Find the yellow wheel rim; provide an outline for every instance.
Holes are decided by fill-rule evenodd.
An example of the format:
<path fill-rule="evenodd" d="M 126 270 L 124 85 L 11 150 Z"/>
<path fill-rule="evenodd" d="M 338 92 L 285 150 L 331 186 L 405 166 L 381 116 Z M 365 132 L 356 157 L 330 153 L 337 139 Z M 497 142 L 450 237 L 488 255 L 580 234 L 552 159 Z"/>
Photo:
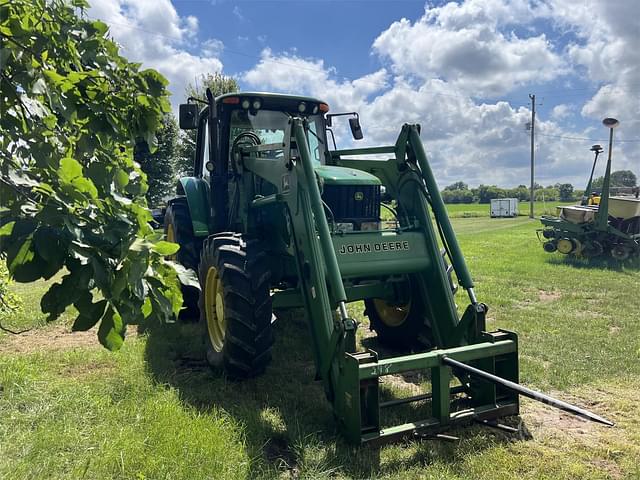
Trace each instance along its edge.
<path fill-rule="evenodd" d="M 557 249 L 560 253 L 567 254 L 571 253 L 574 247 L 572 243 L 569 239 L 560 239 L 557 244 Z"/>
<path fill-rule="evenodd" d="M 173 224 L 169 223 L 167 227 L 166 237 L 166 241 L 168 242 L 177 243 Z M 170 260 L 176 260 L 176 254 L 173 254 L 166 257 Z"/>
<path fill-rule="evenodd" d="M 374 299 L 373 302 L 374 306 L 381 321 L 386 325 L 392 327 L 397 327 L 404 323 L 409 314 L 411 305 L 411 301 L 403 305 L 392 305 L 381 299 Z"/>
<path fill-rule="evenodd" d="M 210 267 L 207 272 L 204 289 L 205 311 L 208 333 L 213 349 L 217 352 L 221 352 L 224 344 L 226 325 L 224 312 L 223 285 L 216 268 Z"/>

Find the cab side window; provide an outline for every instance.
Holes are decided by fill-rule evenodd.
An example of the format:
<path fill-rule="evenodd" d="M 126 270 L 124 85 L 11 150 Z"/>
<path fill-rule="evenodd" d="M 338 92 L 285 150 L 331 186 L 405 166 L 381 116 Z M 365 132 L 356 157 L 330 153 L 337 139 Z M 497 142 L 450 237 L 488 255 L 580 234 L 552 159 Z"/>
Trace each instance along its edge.
<path fill-rule="evenodd" d="M 207 162 L 209 162 L 210 142 L 210 138 L 208 124 L 208 119 L 203 125 L 204 130 L 203 139 L 203 146 L 202 151 L 203 153 L 200 164 L 201 170 L 201 175 L 205 180 L 209 180 L 210 173 L 206 167 Z"/>

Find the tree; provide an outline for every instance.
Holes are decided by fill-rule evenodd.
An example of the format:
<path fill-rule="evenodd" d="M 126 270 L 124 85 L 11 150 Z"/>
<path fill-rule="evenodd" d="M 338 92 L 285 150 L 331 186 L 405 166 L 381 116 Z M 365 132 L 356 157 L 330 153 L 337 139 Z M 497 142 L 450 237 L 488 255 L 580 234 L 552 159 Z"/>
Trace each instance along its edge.
<path fill-rule="evenodd" d="M 185 92 L 186 98 L 191 97 L 202 99 L 206 99 L 206 89 L 210 88 L 214 97 L 225 94 L 238 91 L 239 87 L 235 79 L 218 73 L 209 73 L 200 75 L 194 84 L 189 84 L 186 88 Z M 178 177 L 185 176 L 193 175 L 193 164 L 195 156 L 196 140 L 196 130 L 189 130 L 183 133 L 181 140 L 181 144 L 176 164 L 176 173 Z"/>
<path fill-rule="evenodd" d="M 505 190 L 498 187 L 494 185 L 490 186 L 484 185 L 480 185 L 478 188 L 478 195 L 479 203 L 490 203 L 490 200 L 496 198 L 505 198 L 506 194 Z"/>
<path fill-rule="evenodd" d="M 444 190 L 468 190 L 468 185 L 462 181 L 458 181 L 444 188 Z"/>
<path fill-rule="evenodd" d="M 147 202 L 153 206 L 158 205 L 170 194 L 174 192 L 175 166 L 178 160 L 178 128 L 175 118 L 170 114 L 165 114 L 162 120 L 162 125 L 156 134 L 157 140 L 157 148 L 153 153 L 145 140 L 139 139 L 136 143 L 134 150 L 134 160 L 140 164 L 142 171 L 146 174 L 149 188 L 146 194 Z"/>
<path fill-rule="evenodd" d="M 601 176 L 593 179 L 591 186 L 592 190 L 599 190 L 602 188 L 604 180 L 604 178 L 605 177 Z M 590 193 L 592 192 L 587 192 Z"/>
<path fill-rule="evenodd" d="M 610 180 L 610 187 L 632 187 L 636 186 L 637 181 L 637 177 L 632 171 L 628 170 L 619 170 L 611 173 Z M 592 183 L 592 189 L 597 190 L 601 190 L 604 182 L 604 178 L 605 177 L 601 176 L 594 179 Z"/>
<path fill-rule="evenodd" d="M 512 198 L 516 198 L 520 201 L 528 201 L 530 197 L 530 192 L 529 188 L 523 185 L 520 185 L 515 188 L 510 189 L 506 192 L 507 196 Z"/>
<path fill-rule="evenodd" d="M 473 194 L 470 190 L 466 189 L 462 189 L 450 190 L 445 189 L 441 193 L 444 203 L 452 203 L 456 204 L 461 203 L 466 203 L 464 204 L 473 203 L 474 198 Z"/>
<path fill-rule="evenodd" d="M 17 282 L 30 282 L 64 272 L 61 281 L 53 284 L 41 300 L 41 308 L 53 321 L 72 304 L 78 311 L 73 330 L 87 330 L 99 323 L 98 336 L 101 343 L 112 350 L 123 344 L 127 324 L 153 320 L 169 321 L 175 318 L 182 301 L 176 271 L 164 257 L 175 252 L 179 246 L 164 241 L 149 225 L 151 218 L 145 199 L 147 184 L 145 176 L 132 157 L 135 140 L 143 137 L 152 150 L 156 147 L 154 133 L 161 123 L 162 116 L 170 110 L 166 80 L 154 70 L 143 70 L 119 55 L 117 45 L 106 37 L 108 28 L 104 23 L 88 19 L 84 14 L 89 4 L 84 0 L 0 0 L 0 56 L 2 64 L 0 94 L 3 110 L 0 120 L 0 168 L 1 174 L 0 253 L 6 254 L 6 265 Z"/>
<path fill-rule="evenodd" d="M 635 187 L 637 183 L 637 177 L 632 171 L 628 170 L 620 170 L 611 173 L 611 186 L 620 187 Z"/>
<path fill-rule="evenodd" d="M 568 183 L 559 184 L 557 188 L 559 193 L 559 199 L 562 201 L 569 201 L 574 200 L 574 188 L 572 184 Z"/>

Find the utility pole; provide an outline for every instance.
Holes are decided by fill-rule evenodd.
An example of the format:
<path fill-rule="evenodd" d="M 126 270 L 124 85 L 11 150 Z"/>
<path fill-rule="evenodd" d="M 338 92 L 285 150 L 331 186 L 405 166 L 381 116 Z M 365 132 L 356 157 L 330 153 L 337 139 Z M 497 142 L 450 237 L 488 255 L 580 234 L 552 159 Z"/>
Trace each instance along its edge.
<path fill-rule="evenodd" d="M 531 134 L 530 138 L 531 144 L 530 151 L 531 149 L 531 168 L 530 191 L 530 218 L 533 219 L 534 217 L 534 163 L 535 149 L 534 142 L 535 120 L 535 94 L 529 94 L 529 98 L 531 99 L 531 114 L 532 112 L 531 121 Z"/>

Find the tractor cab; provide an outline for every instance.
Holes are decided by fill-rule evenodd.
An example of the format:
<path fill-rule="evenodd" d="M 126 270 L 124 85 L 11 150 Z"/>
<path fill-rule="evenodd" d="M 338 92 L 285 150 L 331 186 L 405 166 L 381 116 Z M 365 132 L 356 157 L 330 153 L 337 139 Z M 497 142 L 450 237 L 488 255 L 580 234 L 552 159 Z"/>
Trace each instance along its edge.
<path fill-rule="evenodd" d="M 381 182 L 376 176 L 358 169 L 335 166 L 329 147 L 329 137 L 335 149 L 335 137 L 331 129 L 333 117 L 346 115 L 350 116 L 349 124 L 354 139 L 362 139 L 362 132 L 356 112 L 329 114 L 329 104 L 315 98 L 280 94 L 247 92 L 226 94 L 210 100 L 206 108 L 200 110 L 196 102 L 180 106 L 180 126 L 184 129 L 198 129 L 194 176 L 205 180 L 209 184 L 215 230 L 221 230 L 233 222 L 233 216 L 241 212 L 234 211 L 234 205 L 227 201 L 241 191 L 238 184 L 242 178 L 242 153 L 251 150 L 262 159 L 281 160 L 291 135 L 291 120 L 295 117 L 304 119 L 306 140 L 314 170 L 322 189 L 322 195 L 332 227 L 348 231 L 377 228 L 380 224 L 380 200 Z M 252 194 L 263 196 L 272 194 L 280 186 L 260 184 Z"/>

